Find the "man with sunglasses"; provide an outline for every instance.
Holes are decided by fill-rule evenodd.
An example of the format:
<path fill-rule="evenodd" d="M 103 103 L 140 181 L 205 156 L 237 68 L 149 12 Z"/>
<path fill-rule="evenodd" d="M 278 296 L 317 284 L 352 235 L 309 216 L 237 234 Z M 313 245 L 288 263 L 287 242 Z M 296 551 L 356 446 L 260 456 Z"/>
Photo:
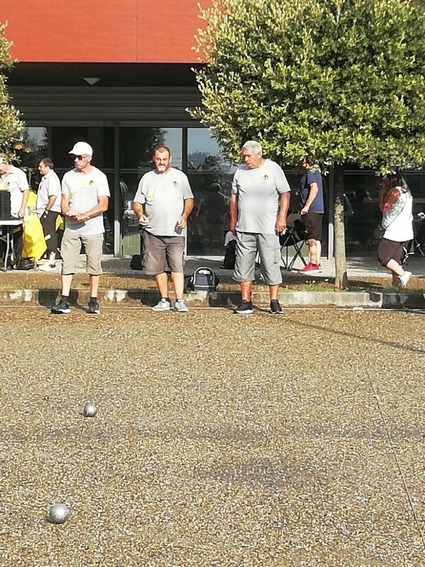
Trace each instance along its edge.
<path fill-rule="evenodd" d="M 87 313 L 92 314 L 99 314 L 98 293 L 99 282 L 102 271 L 101 263 L 104 229 L 103 214 L 108 208 L 110 192 L 106 175 L 97 168 L 91 165 L 93 153 L 92 147 L 86 142 L 77 142 L 69 153 L 74 156 L 74 168 L 65 174 L 62 181 L 62 191 L 61 208 L 65 221 L 65 229 L 61 246 L 61 254 L 63 259 L 62 274 L 62 297 L 58 304 L 52 308 L 52 313 L 59 314 L 65 314 L 70 313 L 69 298 L 72 280 L 79 257 L 82 243 L 84 245 L 87 261 L 87 270 L 89 277 L 90 298 Z"/>

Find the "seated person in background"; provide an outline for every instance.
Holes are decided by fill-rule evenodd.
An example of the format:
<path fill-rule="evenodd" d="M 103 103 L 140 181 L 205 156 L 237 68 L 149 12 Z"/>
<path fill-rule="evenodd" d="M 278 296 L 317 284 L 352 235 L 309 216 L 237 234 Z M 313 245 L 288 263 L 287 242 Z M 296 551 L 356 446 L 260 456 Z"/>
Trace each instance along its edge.
<path fill-rule="evenodd" d="M 26 207 L 29 193 L 29 184 L 25 173 L 20 169 L 12 165 L 9 161 L 0 156 L 0 185 L 10 194 L 10 210 L 12 218 L 21 219 L 25 216 Z M 15 265 L 17 264 L 22 256 L 23 238 L 23 225 L 14 230 L 14 248 L 13 253 Z"/>

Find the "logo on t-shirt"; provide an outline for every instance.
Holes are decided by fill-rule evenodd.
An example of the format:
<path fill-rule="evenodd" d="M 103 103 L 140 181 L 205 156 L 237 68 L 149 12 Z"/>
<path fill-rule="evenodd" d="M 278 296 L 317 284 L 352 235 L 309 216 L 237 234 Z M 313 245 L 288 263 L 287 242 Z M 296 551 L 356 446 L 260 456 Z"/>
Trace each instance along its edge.
<path fill-rule="evenodd" d="M 269 178 L 267 174 L 263 175 L 263 178 L 262 178 L 265 183 Z"/>
<path fill-rule="evenodd" d="M 94 184 L 94 180 L 89 180 L 88 184 L 89 186 L 93 186 Z"/>
<path fill-rule="evenodd" d="M 177 187 L 178 185 L 178 183 L 175 179 L 172 183 L 174 187 Z"/>

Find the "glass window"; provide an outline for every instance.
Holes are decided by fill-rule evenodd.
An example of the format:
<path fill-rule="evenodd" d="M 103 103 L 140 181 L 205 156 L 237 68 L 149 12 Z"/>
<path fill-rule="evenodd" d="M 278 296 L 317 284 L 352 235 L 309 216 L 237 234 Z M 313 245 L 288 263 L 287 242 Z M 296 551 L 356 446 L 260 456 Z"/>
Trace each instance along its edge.
<path fill-rule="evenodd" d="M 19 160 L 18 166 L 22 168 L 27 174 L 30 185 L 35 189 L 38 185 L 38 165 L 41 158 L 48 156 L 48 132 L 47 128 L 39 127 L 29 127 L 24 129 L 22 145 L 21 143 L 16 144 L 15 150 Z"/>
<path fill-rule="evenodd" d="M 69 152 L 77 141 L 86 141 L 93 147 L 93 165 L 103 170 L 114 168 L 114 128 L 86 127 L 55 127 L 51 129 L 51 152 L 55 167 L 63 173 L 73 167 L 73 159 Z"/>
<path fill-rule="evenodd" d="M 228 205 L 231 189 L 231 185 L 236 166 L 229 161 L 220 149 L 216 140 L 212 137 L 209 129 L 199 128 L 188 128 L 188 146 L 187 173 L 195 199 L 195 206 L 188 223 L 188 255 L 202 254 L 211 255 L 224 255 L 224 236 L 228 229 Z"/>
<path fill-rule="evenodd" d="M 345 198 L 344 211 L 345 235 L 347 254 L 357 255 L 376 252 L 376 244 L 373 238 L 373 232 L 381 217 L 381 215 L 378 205 L 378 196 L 381 179 L 373 173 L 368 173 L 367 172 L 347 172 L 344 179 Z"/>

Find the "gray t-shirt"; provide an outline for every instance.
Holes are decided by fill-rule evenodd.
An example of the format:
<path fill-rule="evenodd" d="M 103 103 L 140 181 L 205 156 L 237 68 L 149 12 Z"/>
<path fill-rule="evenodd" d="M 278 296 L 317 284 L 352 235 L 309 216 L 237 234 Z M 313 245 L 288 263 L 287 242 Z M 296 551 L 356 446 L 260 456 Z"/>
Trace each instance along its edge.
<path fill-rule="evenodd" d="M 156 236 L 181 236 L 183 231 L 175 228 L 183 212 L 185 199 L 193 199 L 193 194 L 187 176 L 179 170 L 171 167 L 164 173 L 159 173 L 155 170 L 147 173 L 140 180 L 136 194 L 134 198 L 134 202 L 144 205 L 145 213 L 150 222 L 144 227 L 147 231 Z"/>
<path fill-rule="evenodd" d="M 67 172 L 62 179 L 62 195 L 69 195 L 69 203 L 70 209 L 79 213 L 84 213 L 96 206 L 98 203 L 98 198 L 104 196 L 110 197 L 109 187 L 106 175 L 94 166 L 91 172 L 85 174 L 75 169 Z M 104 228 L 103 215 L 99 215 L 90 219 L 83 223 L 78 223 L 65 216 L 65 229 L 72 231 L 79 236 L 90 236 L 104 233 Z"/>
<path fill-rule="evenodd" d="M 279 194 L 290 191 L 290 187 L 283 171 L 278 164 L 268 159 L 261 166 L 250 170 L 245 164 L 240 165 L 234 175 L 232 186 L 232 193 L 237 195 L 238 201 L 238 216 L 236 230 L 240 232 L 267 234 L 274 234 L 276 221 L 279 208 Z"/>
<path fill-rule="evenodd" d="M 61 212 L 61 186 L 59 178 L 55 172 L 52 170 L 43 176 L 38 187 L 36 205 L 36 213 L 39 218 L 44 212 L 50 197 L 55 196 L 56 198 L 54 204 L 51 208 L 51 211 L 57 212 Z"/>

